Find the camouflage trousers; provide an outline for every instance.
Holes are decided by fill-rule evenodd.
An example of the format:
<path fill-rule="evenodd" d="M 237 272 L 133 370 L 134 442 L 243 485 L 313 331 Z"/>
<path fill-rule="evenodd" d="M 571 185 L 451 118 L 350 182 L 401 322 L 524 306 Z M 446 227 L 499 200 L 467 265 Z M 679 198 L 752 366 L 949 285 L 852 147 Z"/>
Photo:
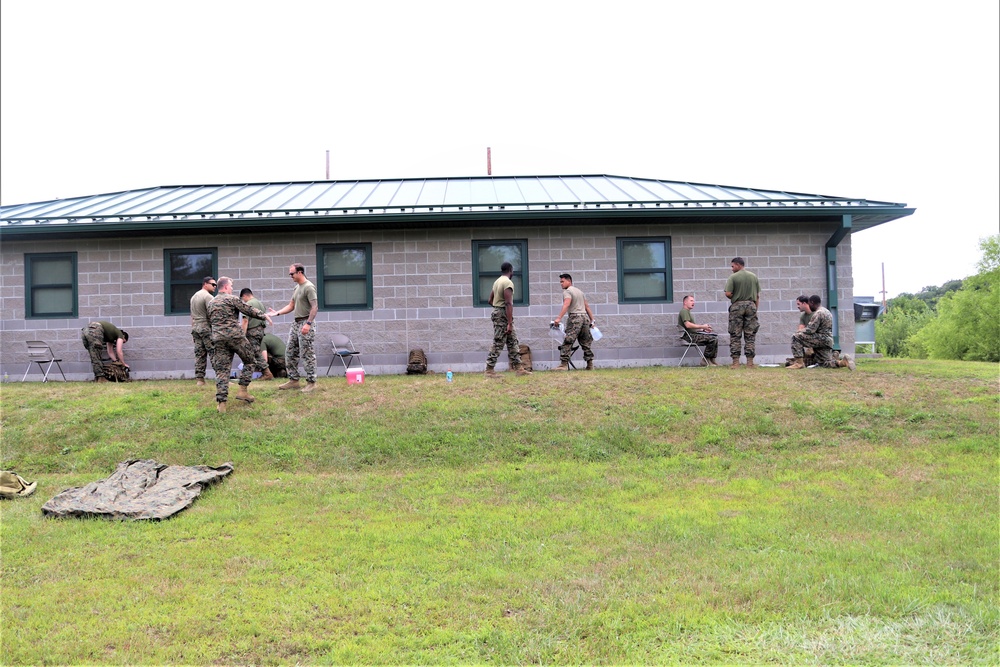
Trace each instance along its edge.
<path fill-rule="evenodd" d="M 263 338 L 266 332 L 264 326 L 247 329 L 246 337 L 250 344 L 255 354 L 254 361 L 254 365 L 259 369 L 265 369 L 269 367 L 268 363 L 264 358 L 261 347 Z"/>
<path fill-rule="evenodd" d="M 213 338 L 212 364 L 216 377 L 216 402 L 226 402 L 228 398 L 229 382 L 234 355 L 238 355 L 243 362 L 243 369 L 240 374 L 239 385 L 245 387 L 249 385 L 254 371 L 262 372 L 266 367 L 261 357 L 261 366 L 258 367 L 255 360 L 256 356 L 250 342 L 241 334 L 238 338 Z"/>
<path fill-rule="evenodd" d="M 494 327 L 493 341 L 487 359 L 487 366 L 491 368 L 495 366 L 501 352 L 506 347 L 512 364 L 517 365 L 521 364 L 520 351 L 520 345 L 513 327 L 508 335 L 507 326 L 508 322 L 505 309 L 495 307 L 491 316 Z"/>
<path fill-rule="evenodd" d="M 93 371 L 95 378 L 104 378 L 102 354 L 106 346 L 103 328 L 99 323 L 92 323 L 81 330 L 81 337 L 84 347 L 88 350 Z"/>
<path fill-rule="evenodd" d="M 689 330 L 684 333 L 693 343 L 705 347 L 705 356 L 708 360 L 716 358 L 718 351 L 718 336 L 694 332 Z"/>
<path fill-rule="evenodd" d="M 838 368 L 837 361 L 834 357 L 832 347 L 832 337 L 811 335 L 804 332 L 796 332 L 792 337 L 791 345 L 793 357 L 805 359 L 806 355 L 806 348 L 812 348 L 812 363 L 821 367 L 832 368 Z"/>
<path fill-rule="evenodd" d="M 586 314 L 569 314 L 566 325 L 564 341 L 559 347 L 561 363 L 568 366 L 574 345 L 578 342 L 583 351 L 584 360 L 590 362 L 595 358 L 591 346 L 593 340 L 590 330 L 590 321 Z"/>
<path fill-rule="evenodd" d="M 732 304 L 729 308 L 729 319 L 728 330 L 730 337 L 730 350 L 732 358 L 740 358 L 742 342 L 743 352 L 748 360 L 753 359 L 755 355 L 755 339 L 759 326 L 757 315 L 757 308 L 753 301 L 739 301 Z"/>
<path fill-rule="evenodd" d="M 311 325 L 308 334 L 303 334 L 301 330 L 306 321 L 297 321 L 292 323 L 286 348 L 285 361 L 289 379 L 294 380 L 300 379 L 298 368 L 300 356 L 302 359 L 307 382 L 316 383 L 316 355 L 314 347 L 315 337 L 315 327 Z"/>
<path fill-rule="evenodd" d="M 284 357 L 282 356 L 269 355 L 268 360 L 268 365 L 273 376 L 277 378 L 283 378 L 288 376 Z"/>
<path fill-rule="evenodd" d="M 206 374 L 208 358 L 212 355 L 213 347 L 210 328 L 191 329 L 192 338 L 194 343 L 195 379 L 204 379 Z"/>

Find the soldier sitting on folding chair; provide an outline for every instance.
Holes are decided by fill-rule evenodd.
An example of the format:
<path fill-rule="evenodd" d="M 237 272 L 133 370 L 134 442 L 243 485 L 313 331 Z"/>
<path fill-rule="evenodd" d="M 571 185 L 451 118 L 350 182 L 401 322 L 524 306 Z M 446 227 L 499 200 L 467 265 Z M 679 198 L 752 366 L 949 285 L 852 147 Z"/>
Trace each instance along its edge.
<path fill-rule="evenodd" d="M 684 329 L 685 334 L 691 342 L 705 348 L 703 365 L 717 366 L 715 359 L 717 355 L 718 339 L 717 335 L 707 335 L 712 333 L 711 325 L 696 323 L 691 312 L 695 305 L 695 299 L 693 295 L 686 295 L 683 300 L 683 307 L 679 310 L 677 324 Z"/>

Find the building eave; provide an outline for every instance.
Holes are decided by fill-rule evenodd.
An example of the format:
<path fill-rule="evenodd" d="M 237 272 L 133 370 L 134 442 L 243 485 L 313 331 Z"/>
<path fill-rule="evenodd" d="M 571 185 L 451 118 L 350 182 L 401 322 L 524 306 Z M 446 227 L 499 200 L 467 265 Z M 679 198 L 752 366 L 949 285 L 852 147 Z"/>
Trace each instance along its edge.
<path fill-rule="evenodd" d="M 241 232 L 298 231 L 325 229 L 403 228 L 482 227 L 516 224 L 532 226 L 569 224 L 627 224 L 638 221 L 659 224 L 683 224 L 727 222 L 737 224 L 758 224 L 764 222 L 815 222 L 838 221 L 845 215 L 851 215 L 855 232 L 912 215 L 916 209 L 895 206 L 875 207 L 832 206 L 828 207 L 765 206 L 749 207 L 632 205 L 622 206 L 596 205 L 543 205 L 535 207 L 458 207 L 437 207 L 434 211 L 404 210 L 349 210 L 288 213 L 284 212 L 248 211 L 211 215 L 183 213 L 142 219 L 116 218 L 112 219 L 38 220 L 0 225 L 0 239 L 9 241 L 48 238 L 76 238 L 193 235 Z"/>

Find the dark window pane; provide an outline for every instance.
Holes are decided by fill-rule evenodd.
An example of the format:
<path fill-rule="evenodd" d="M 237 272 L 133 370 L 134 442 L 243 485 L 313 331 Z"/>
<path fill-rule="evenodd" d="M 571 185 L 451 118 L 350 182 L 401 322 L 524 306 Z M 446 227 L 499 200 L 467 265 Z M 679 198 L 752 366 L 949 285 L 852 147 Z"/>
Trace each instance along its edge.
<path fill-rule="evenodd" d="M 217 251 L 213 249 L 196 248 L 198 249 L 185 249 L 165 250 L 165 290 L 166 314 L 171 315 L 185 314 L 190 312 L 190 298 L 202 287 L 202 279 L 206 276 L 214 276 L 217 268 Z"/>
<path fill-rule="evenodd" d="M 184 253 L 173 253 L 171 257 L 171 282 L 190 281 L 197 281 L 199 290 L 201 286 L 201 278 L 212 273 L 213 257 L 211 253 L 204 253 L 190 254 Z"/>
<path fill-rule="evenodd" d="M 473 282 L 475 305 L 489 306 L 488 300 L 494 282 L 501 274 L 502 263 L 509 262 L 513 268 L 512 282 L 514 283 L 514 305 L 520 306 L 528 305 L 528 296 L 526 291 L 527 269 L 527 241 L 473 241 L 473 267 L 474 271 Z"/>
<path fill-rule="evenodd" d="M 479 272 L 491 272 L 499 275 L 501 271 L 501 267 L 504 262 L 511 262 L 515 272 L 519 272 L 522 266 L 520 245 L 481 245 L 479 249 Z"/>

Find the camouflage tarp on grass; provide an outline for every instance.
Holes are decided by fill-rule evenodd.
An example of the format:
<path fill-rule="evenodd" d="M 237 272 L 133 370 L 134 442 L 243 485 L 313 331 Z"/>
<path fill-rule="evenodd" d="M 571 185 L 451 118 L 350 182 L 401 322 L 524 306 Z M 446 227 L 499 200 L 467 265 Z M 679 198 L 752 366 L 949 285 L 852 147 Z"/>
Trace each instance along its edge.
<path fill-rule="evenodd" d="M 44 515 L 58 517 L 100 517 L 125 520 L 162 519 L 168 518 L 191 505 L 204 488 L 222 479 L 234 470 L 230 462 L 217 467 L 203 466 L 173 466 L 159 463 L 154 460 L 129 460 L 119 464 L 114 474 L 103 480 L 63 491 L 42 505 Z"/>

